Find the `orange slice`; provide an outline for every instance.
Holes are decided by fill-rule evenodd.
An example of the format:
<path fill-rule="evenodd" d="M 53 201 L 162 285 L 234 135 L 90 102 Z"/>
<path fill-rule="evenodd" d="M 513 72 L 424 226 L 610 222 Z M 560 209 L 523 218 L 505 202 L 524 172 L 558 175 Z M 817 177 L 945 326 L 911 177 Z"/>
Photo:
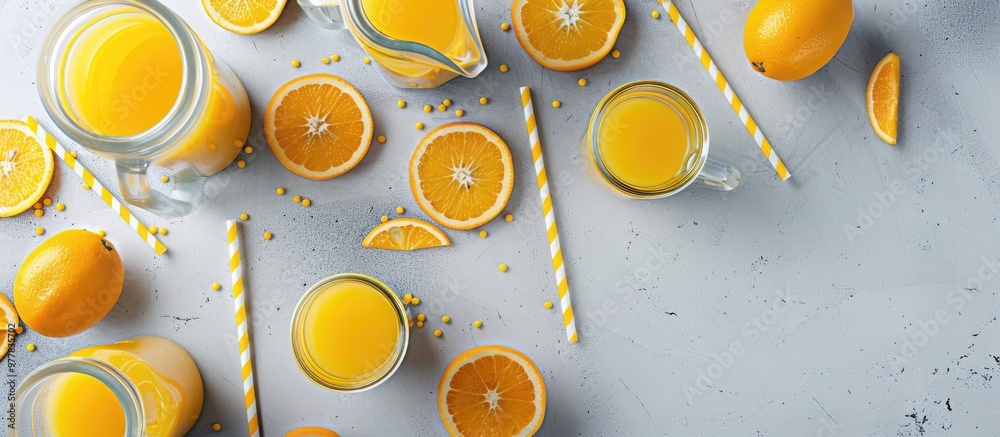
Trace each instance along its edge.
<path fill-rule="evenodd" d="M 0 340 L 0 360 L 5 356 L 9 349 L 11 341 L 19 328 L 19 318 L 14 307 L 5 295 L 0 294 L 0 323 L 2 323 L 6 332 L 2 333 L 2 340 Z"/>
<path fill-rule="evenodd" d="M 373 133 L 373 121 L 369 106 L 359 92 L 349 83 L 339 77 L 327 74 L 313 74 L 294 79 L 278 89 L 268 104 L 264 120 L 265 135 L 272 151 L 281 163 L 292 172 L 309 179 L 324 180 L 338 176 L 355 167 L 366 154 L 371 144 Z"/>
<path fill-rule="evenodd" d="M 287 432 L 284 437 L 341 437 L 337 433 L 328 429 L 319 427 L 308 427 L 303 427 Z"/>
<path fill-rule="evenodd" d="M 418 204 L 430 217 L 445 227 L 462 230 L 471 229 L 484 224 L 498 215 L 507 203 L 513 188 L 514 174 L 511 155 L 508 147 L 498 135 L 484 126 L 472 123 L 450 123 L 435 128 L 422 139 L 411 158 L 409 172 L 411 189 Z"/>
<path fill-rule="evenodd" d="M 481 346 L 466 351 L 455 358 L 445 371 L 438 388 L 438 408 L 445 426 L 451 436 L 486 436 L 497 437 L 532 436 L 539 428 L 545 415 L 546 391 L 543 379 L 538 369 L 528 357 L 513 349 L 502 346 Z"/>
<path fill-rule="evenodd" d="M 202 4 L 210 19 L 222 28 L 238 34 L 255 34 L 267 29 L 277 21 L 286 3 L 286 0 L 247 0 L 243 1 L 223 0 L 202 0 Z"/>
<path fill-rule="evenodd" d="M 877 64 L 870 79 L 867 90 L 867 108 L 870 121 L 877 135 L 887 143 L 895 146 L 897 138 L 898 110 L 898 100 L 900 85 L 900 57 L 896 54 L 890 53 Z"/>
<path fill-rule="evenodd" d="M 430 223 L 423 220 L 411 218 L 399 218 L 381 224 L 374 228 L 364 239 L 362 243 L 362 247 L 395 250 L 412 250 L 451 245 L 450 240 L 442 231 Z"/>
<path fill-rule="evenodd" d="M 514 0 L 512 7 L 512 21 L 516 36 L 523 49 L 534 59 L 547 68 L 562 71 L 574 71 L 592 66 L 605 57 L 613 48 L 626 17 L 626 9 L 622 0 Z"/>
<path fill-rule="evenodd" d="M 16 120 L 0 120 L 0 217 L 10 217 L 31 208 L 44 194 L 50 184 L 54 169 L 54 161 L 50 150 L 39 142 L 26 123 Z"/>

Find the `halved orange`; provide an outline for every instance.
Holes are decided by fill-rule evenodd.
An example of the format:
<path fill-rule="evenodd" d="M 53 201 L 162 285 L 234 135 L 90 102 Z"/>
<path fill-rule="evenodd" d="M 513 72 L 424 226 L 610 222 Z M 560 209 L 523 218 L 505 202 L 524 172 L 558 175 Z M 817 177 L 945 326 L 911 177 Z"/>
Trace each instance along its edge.
<path fill-rule="evenodd" d="M 546 391 L 542 375 L 530 358 L 512 348 L 501 346 L 480 346 L 466 351 L 455 358 L 445 371 L 438 388 L 438 409 L 445 426 L 451 436 L 485 436 L 498 437 L 531 436 L 539 429 L 544 418 L 546 402 Z"/>
<path fill-rule="evenodd" d="M 14 306 L 5 295 L 0 294 L 0 323 L 2 323 L 6 332 L 2 333 L 2 340 L 0 340 L 0 360 L 4 357 L 8 351 L 14 335 L 19 330 L 19 318 Z"/>
<path fill-rule="evenodd" d="M 341 437 L 335 432 L 325 428 L 310 426 L 295 429 L 286 433 L 284 437 Z"/>
<path fill-rule="evenodd" d="M 889 53 L 876 66 L 869 81 L 866 100 L 869 118 L 874 130 L 878 136 L 890 145 L 895 145 L 897 138 L 898 110 L 898 101 L 900 86 L 900 59 L 897 54 Z"/>
<path fill-rule="evenodd" d="M 202 0 L 203 7 L 211 20 L 221 27 L 232 32 L 240 34 L 255 34 L 268 28 L 276 22 L 286 4 L 286 0 L 243 0 L 239 1 L 229 0 Z"/>
<path fill-rule="evenodd" d="M 450 240 L 439 228 L 423 220 L 412 218 L 399 218 L 381 224 L 374 228 L 364 239 L 362 243 L 362 247 L 394 250 L 412 250 L 451 245 Z"/>
<path fill-rule="evenodd" d="M 338 176 L 352 169 L 363 159 L 371 144 L 373 133 L 373 119 L 368 105 L 358 90 L 345 80 L 331 74 L 313 74 L 291 80 L 278 89 L 268 104 L 264 120 L 264 131 L 271 149 L 280 162 L 287 168 L 298 175 L 315 180 L 324 180 Z"/>
<path fill-rule="evenodd" d="M 512 7 L 512 21 L 516 36 L 523 49 L 534 59 L 545 67 L 560 71 L 574 71 L 592 66 L 605 57 L 613 48 L 626 17 L 626 9 L 622 0 L 514 0 Z"/>
<path fill-rule="evenodd" d="M 0 120 L 0 217 L 9 217 L 29 209 L 43 196 L 49 185 L 54 171 L 54 162 L 51 151 L 38 140 L 26 123 L 16 120 Z"/>
<path fill-rule="evenodd" d="M 411 190 L 419 206 L 435 221 L 448 228 L 464 230 L 478 227 L 496 217 L 503 209 L 513 190 L 514 176 L 511 154 L 508 147 L 500 137 L 488 128 L 474 123 L 450 123 L 435 128 L 422 139 L 411 158 L 409 170 Z"/>

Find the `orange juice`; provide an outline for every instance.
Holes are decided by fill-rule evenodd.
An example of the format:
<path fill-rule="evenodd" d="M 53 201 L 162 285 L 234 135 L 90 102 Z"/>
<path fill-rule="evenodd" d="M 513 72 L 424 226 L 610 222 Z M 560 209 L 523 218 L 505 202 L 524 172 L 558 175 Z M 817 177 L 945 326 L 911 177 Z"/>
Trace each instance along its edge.
<path fill-rule="evenodd" d="M 362 275 L 341 275 L 317 284 L 303 298 L 293 317 L 293 346 L 301 368 L 317 382 L 330 388 L 346 390 L 372 386 L 388 376 L 401 360 L 407 336 L 407 320 L 401 303 L 385 286 L 376 280 Z"/>
<path fill-rule="evenodd" d="M 465 25 L 461 16 L 457 0 L 363 0 L 363 7 L 367 18 L 378 31 L 394 39 L 415 42 L 426 45 L 439 52 L 446 54 L 461 38 L 465 31 Z"/>

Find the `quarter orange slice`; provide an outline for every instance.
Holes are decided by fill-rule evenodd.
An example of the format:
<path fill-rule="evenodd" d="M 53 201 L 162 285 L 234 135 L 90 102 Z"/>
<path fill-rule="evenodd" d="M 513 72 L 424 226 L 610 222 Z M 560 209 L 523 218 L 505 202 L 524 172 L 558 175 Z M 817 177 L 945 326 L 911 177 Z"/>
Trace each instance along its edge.
<path fill-rule="evenodd" d="M 502 346 L 481 346 L 466 351 L 455 358 L 445 371 L 438 388 L 438 408 L 445 426 L 451 436 L 485 436 L 498 437 L 531 436 L 539 429 L 545 415 L 546 391 L 543 379 L 537 367 L 528 357 L 513 349 Z"/>
<path fill-rule="evenodd" d="M 0 217 L 9 217 L 29 209 L 43 196 L 49 185 L 54 171 L 54 161 L 50 150 L 37 139 L 26 123 L 16 120 L 0 120 Z"/>
<path fill-rule="evenodd" d="M 900 86 L 900 57 L 896 54 L 890 53 L 877 64 L 870 79 L 867 90 L 867 108 L 870 121 L 876 134 L 888 144 L 895 145 L 897 138 L 898 110 L 898 101 Z"/>
<path fill-rule="evenodd" d="M 287 432 L 284 437 L 341 437 L 335 432 L 325 428 L 309 426 L 311 427 L 303 427 Z"/>
<path fill-rule="evenodd" d="M 268 104 L 264 120 L 264 131 L 271 149 L 280 162 L 291 171 L 308 179 L 323 180 L 338 176 L 355 167 L 366 154 L 371 144 L 373 133 L 373 121 L 369 107 L 363 97 L 351 84 L 336 76 L 328 74 L 313 74 L 294 79 L 278 89 Z"/>
<path fill-rule="evenodd" d="M 411 158 L 409 171 L 411 189 L 418 204 L 431 218 L 445 227 L 462 230 L 475 228 L 489 221 L 498 215 L 507 203 L 513 189 L 514 175 L 511 154 L 508 147 L 498 135 L 484 126 L 471 123 L 450 123 L 435 128 L 422 139 Z"/>
<path fill-rule="evenodd" d="M 523 49 L 534 59 L 547 68 L 562 71 L 574 71 L 592 66 L 605 57 L 613 48 L 626 17 L 626 9 L 622 0 L 514 0 L 512 7 L 512 21 L 516 36 Z"/>
<path fill-rule="evenodd" d="M 362 243 L 362 247 L 395 250 L 412 250 L 451 245 L 450 240 L 442 231 L 430 223 L 423 220 L 411 218 L 399 218 L 381 224 L 373 229 L 364 239 Z"/>
<path fill-rule="evenodd" d="M 6 332 L 2 333 L 2 340 L 0 340 L 0 360 L 5 356 L 9 349 L 11 341 L 19 328 L 19 318 L 14 306 L 5 295 L 0 294 L 0 323 L 2 323 Z"/>
<path fill-rule="evenodd" d="M 203 6 L 210 19 L 222 28 L 238 34 L 255 34 L 267 29 L 277 21 L 286 3 L 286 0 L 202 0 Z"/>

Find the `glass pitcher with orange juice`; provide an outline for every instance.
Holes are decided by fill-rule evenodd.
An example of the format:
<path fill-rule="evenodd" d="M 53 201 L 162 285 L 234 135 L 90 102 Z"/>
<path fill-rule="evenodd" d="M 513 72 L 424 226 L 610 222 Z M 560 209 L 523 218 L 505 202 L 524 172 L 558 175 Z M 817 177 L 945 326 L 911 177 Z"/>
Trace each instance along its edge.
<path fill-rule="evenodd" d="M 71 139 L 99 156 L 115 161 L 122 194 L 126 201 L 163 216 L 175 217 L 190 213 L 201 199 L 201 188 L 206 178 L 221 171 L 235 159 L 248 136 L 251 121 L 249 99 L 241 81 L 226 64 L 212 56 L 191 28 L 175 14 L 156 0 L 91 0 L 74 7 L 56 22 L 45 40 L 38 69 L 39 91 L 45 109 L 59 129 Z M 150 166 L 162 167 L 172 174 L 173 190 L 169 196 L 152 189 L 146 173 Z"/>
<path fill-rule="evenodd" d="M 436 87 L 458 76 L 475 77 L 487 67 L 487 60 L 476 22 L 472 0 L 297 0 L 310 19 L 322 27 L 333 30 L 348 29 L 363 48 L 382 66 L 386 77 L 395 85 L 401 87 L 431 88 Z"/>

